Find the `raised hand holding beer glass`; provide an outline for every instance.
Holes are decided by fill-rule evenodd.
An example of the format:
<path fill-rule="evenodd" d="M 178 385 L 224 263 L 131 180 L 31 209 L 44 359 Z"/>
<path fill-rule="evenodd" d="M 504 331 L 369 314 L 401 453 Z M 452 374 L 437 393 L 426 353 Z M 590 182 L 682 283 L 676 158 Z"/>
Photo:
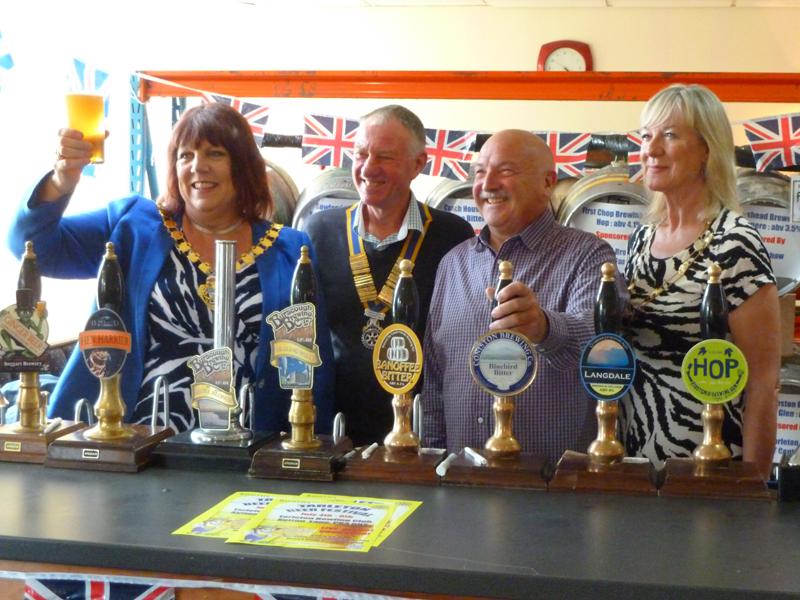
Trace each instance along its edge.
<path fill-rule="evenodd" d="M 56 160 L 53 167 L 53 173 L 46 186 L 42 188 L 39 200 L 47 202 L 56 200 L 64 196 L 71 195 L 79 183 L 82 171 L 85 166 L 91 163 L 92 149 L 92 143 L 84 139 L 80 131 L 68 128 L 58 130 L 58 139 L 56 149 Z"/>

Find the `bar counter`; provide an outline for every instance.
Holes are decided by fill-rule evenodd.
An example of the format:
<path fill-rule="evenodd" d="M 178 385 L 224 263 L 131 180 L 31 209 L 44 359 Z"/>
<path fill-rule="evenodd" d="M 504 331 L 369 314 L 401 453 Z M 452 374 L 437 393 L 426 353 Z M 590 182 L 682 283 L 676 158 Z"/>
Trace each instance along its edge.
<path fill-rule="evenodd" d="M 715 599 L 800 597 L 800 504 L 747 500 L 721 500 L 645 497 L 476 488 L 347 482 L 320 483 L 254 479 L 238 473 L 191 471 L 151 467 L 137 474 L 52 469 L 30 464 L 0 463 L 0 560 L 70 565 L 79 567 L 123 569 L 131 573 L 148 572 L 373 592 L 522 599 L 541 598 L 692 598 Z M 294 494 L 306 492 L 417 500 L 424 503 L 379 547 L 363 553 L 306 550 L 227 544 L 220 540 L 171 535 L 172 531 L 237 490 Z"/>

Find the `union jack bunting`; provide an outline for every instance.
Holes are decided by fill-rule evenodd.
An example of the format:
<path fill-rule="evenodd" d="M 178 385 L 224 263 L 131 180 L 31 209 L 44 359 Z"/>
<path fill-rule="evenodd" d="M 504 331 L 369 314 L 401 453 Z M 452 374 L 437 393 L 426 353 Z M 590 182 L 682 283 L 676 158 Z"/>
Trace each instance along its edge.
<path fill-rule="evenodd" d="M 257 597 L 260 600 L 349 600 L 350 596 L 349 595 L 335 596 L 328 594 L 320 595 L 315 593 L 313 594 L 294 594 L 274 593 L 272 594 L 258 594 Z"/>
<path fill-rule="evenodd" d="M 744 122 L 743 126 L 755 159 L 757 171 L 773 170 L 800 164 L 800 113 L 782 115 L 763 118 Z"/>
<path fill-rule="evenodd" d="M 403 600 L 399 597 L 355 592 L 339 592 L 328 590 L 321 590 L 294 588 L 290 591 L 284 592 L 257 592 L 255 596 L 256 600 Z"/>
<path fill-rule="evenodd" d="M 316 164 L 324 166 L 350 168 L 353 161 L 354 140 L 359 124 L 357 120 L 320 115 L 304 115 L 304 134 L 302 140 L 302 154 L 303 162 L 307 164 Z"/>
<path fill-rule="evenodd" d="M 27 579 L 25 585 L 24 600 L 175 600 L 175 588 L 158 584 L 140 583 L 128 583 L 108 581 L 91 580 Z"/>
<path fill-rule="evenodd" d="M 557 177 L 578 177 L 582 176 L 591 137 L 591 133 L 575 133 L 551 131 L 549 132 L 533 132 L 544 140 L 550 148 L 553 155 Z"/>
<path fill-rule="evenodd" d="M 462 181 L 468 179 L 470 166 L 475 153 L 469 149 L 474 147 L 476 132 L 468 131 L 426 129 L 426 151 L 428 155 L 428 160 L 422 172 L 427 175 L 439 176 Z"/>
<path fill-rule="evenodd" d="M 637 132 L 631 132 L 626 135 L 628 140 L 635 148 L 635 150 L 629 150 L 627 157 L 627 161 L 629 170 L 629 180 L 632 182 L 637 182 L 643 180 L 643 163 L 641 153 L 641 135 Z"/>
<path fill-rule="evenodd" d="M 72 68 L 69 75 L 69 86 L 71 91 L 76 92 L 90 92 L 100 94 L 106 96 L 106 115 L 108 108 L 108 100 L 109 74 L 94 67 L 76 58 L 72 62 Z"/>
<path fill-rule="evenodd" d="M 14 65 L 12 57 L 8 50 L 7 45 L 0 33 L 0 67 L 6 69 L 11 69 Z"/>
<path fill-rule="evenodd" d="M 258 145 L 260 147 L 266 130 L 266 126 L 268 118 L 269 107 L 247 102 L 241 99 L 227 96 L 210 94 L 203 92 L 201 96 L 202 103 L 222 103 L 232 107 L 243 115 L 250 125 L 251 130 Z"/>

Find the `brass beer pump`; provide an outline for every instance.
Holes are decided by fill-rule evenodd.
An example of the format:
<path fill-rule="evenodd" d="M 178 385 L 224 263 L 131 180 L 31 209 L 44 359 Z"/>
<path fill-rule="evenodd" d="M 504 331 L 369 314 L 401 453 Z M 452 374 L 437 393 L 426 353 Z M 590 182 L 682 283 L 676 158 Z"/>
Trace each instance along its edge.
<path fill-rule="evenodd" d="M 467 357 L 473 381 L 491 397 L 494 422 L 493 434 L 486 440 L 481 452 L 469 446 L 449 456 L 441 465 L 437 472 L 443 484 L 458 485 L 546 489 L 551 467 L 546 457 L 521 451 L 522 446 L 514 434 L 513 427 L 516 398 L 534 383 L 538 370 L 538 355 L 533 343 L 522 334 L 510 329 L 490 329 L 477 339 Z M 499 291 L 513 282 L 513 263 L 501 260 L 498 264 L 498 278 L 495 288 L 495 298 L 487 305 L 490 313 L 497 304 L 496 298 Z"/>
<path fill-rule="evenodd" d="M 288 417 L 291 428 L 291 435 L 289 439 L 283 440 L 281 445 L 284 449 L 299 450 L 310 450 L 320 448 L 322 444 L 321 440 L 314 434 L 314 427 L 316 419 L 316 410 L 313 399 L 313 389 L 304 389 L 294 388 L 292 392 L 290 409 Z M 292 280 L 291 305 L 307 302 L 316 305 L 317 297 L 316 284 L 308 247 L 301 246 L 301 255 L 298 260 Z"/>
<path fill-rule="evenodd" d="M 419 448 L 419 436 L 412 430 L 411 423 L 413 401 L 411 391 L 406 391 L 392 396 L 393 424 L 392 432 L 388 433 L 384 440 L 384 447 L 391 453 L 416 453 Z M 405 258 L 400 264 L 400 275 L 394 291 L 392 310 L 393 322 L 406 326 L 413 332 L 418 325 L 419 315 L 419 294 L 412 276 L 413 262 Z"/>
<path fill-rule="evenodd" d="M 18 402 L 19 422 L 14 431 L 21 433 L 42 433 L 44 426 L 44 415 L 46 411 L 46 394 L 43 394 L 40 388 L 40 376 L 38 370 L 27 370 L 20 373 Z M 26 312 L 30 314 L 35 310 L 40 313 L 44 311 L 44 302 L 38 301 L 33 309 L 34 297 L 31 289 L 17 289 L 17 312 Z M 31 243 L 27 241 L 25 250 L 27 254 Z"/>
<path fill-rule="evenodd" d="M 0 362 L 0 370 L 19 373 L 19 388 L 17 406 L 19 419 L 17 423 L 0 424 L 0 460 L 16 462 L 43 463 L 45 459 L 47 445 L 55 439 L 84 426 L 60 419 L 46 420 L 48 394 L 40 389 L 40 371 L 47 369 L 47 337 L 48 333 L 46 304 L 41 299 L 41 277 L 32 241 L 26 241 L 17 283 L 16 304 L 0 312 L 0 328 L 4 353 Z"/>
<path fill-rule="evenodd" d="M 94 408 L 94 413 L 98 422 L 91 428 L 84 432 L 85 437 L 94 440 L 102 441 L 126 439 L 133 437 L 134 433 L 131 427 L 123 424 L 125 408 L 120 389 L 121 374 L 118 372 L 109 377 L 98 377 L 100 384 L 100 393 Z M 97 304 L 99 309 L 107 308 L 119 314 L 121 310 L 124 284 L 120 267 L 113 243 L 108 241 L 98 277 Z"/>
<path fill-rule="evenodd" d="M 41 278 L 38 267 L 36 255 L 33 248 L 33 242 L 26 240 L 17 286 L 17 312 L 22 318 L 29 317 L 35 310 L 38 315 L 43 317 L 46 313 L 45 304 L 41 299 Z M 42 433 L 44 426 L 42 415 L 46 410 L 44 403 L 44 398 L 40 390 L 40 378 L 38 370 L 21 371 L 18 401 L 19 419 L 19 425 L 15 431 L 22 433 Z"/>
<path fill-rule="evenodd" d="M 725 339 L 728 332 L 728 309 L 720 280 L 721 270 L 718 264 L 714 262 L 708 268 L 708 283 L 701 304 L 701 336 L 705 339 Z M 724 443 L 722 437 L 722 427 L 724 419 L 724 411 L 721 404 L 705 403 L 701 417 L 703 424 L 703 443 L 693 451 L 694 458 L 701 463 L 712 464 L 725 464 L 732 456 L 730 451 Z"/>
<path fill-rule="evenodd" d="M 768 499 L 772 497 L 755 463 L 734 460 L 722 437 L 724 414 L 723 404 L 737 396 L 747 381 L 746 359 L 739 349 L 725 339 L 728 333 L 728 309 L 721 281 L 721 267 L 712 261 L 707 270 L 709 280 L 700 305 L 700 331 L 703 341 L 695 345 L 686 355 L 682 369 L 683 380 L 692 395 L 704 404 L 701 416 L 703 427 L 703 440 L 694 451 L 692 458 L 668 458 L 661 473 L 663 482 L 658 493 L 667 496 L 708 496 L 715 497 Z M 712 364 L 737 363 L 733 369 L 738 373 L 735 385 L 721 377 L 714 377 Z M 709 396 L 710 390 L 720 396 L 712 400 Z M 703 376 L 706 372 L 711 375 L 708 379 Z"/>
<path fill-rule="evenodd" d="M 513 420 L 516 404 L 513 396 L 494 396 L 492 409 L 494 417 L 494 428 L 493 435 L 485 442 L 484 451 L 489 459 L 515 459 L 521 451 L 521 446 L 513 433 Z M 499 275 L 490 309 L 493 310 L 497 305 L 497 294 L 513 281 L 513 264 L 505 259 L 498 264 Z"/>
<path fill-rule="evenodd" d="M 333 436 L 315 434 L 316 412 L 313 395 L 314 368 L 322 364 L 316 339 L 317 287 L 308 246 L 303 246 L 291 281 L 290 306 L 266 316 L 266 321 L 273 329 L 275 339 L 271 343 L 271 364 L 277 367 L 280 387 L 292 390 L 288 419 L 292 431 L 288 434 L 282 433 L 280 439 L 269 442 L 254 453 L 248 474 L 254 477 L 329 481 L 334 478 L 337 462 L 343 454 L 352 448 L 352 442 L 344 435 L 344 418 L 337 414 L 333 424 Z"/>
<path fill-rule="evenodd" d="M 48 448 L 45 467 L 134 472 L 145 466 L 155 445 L 172 435 L 173 431 L 167 426 L 157 426 L 154 417 L 150 425 L 124 424 L 126 408 L 121 392 L 121 380 L 123 367 L 131 346 L 131 339 L 122 319 L 124 295 L 124 282 L 121 267 L 112 242 L 107 242 L 97 280 L 97 310 L 90 316 L 85 329 L 78 338 L 86 367 L 99 381 L 100 391 L 93 410 L 97 423 L 89 429 L 74 432 L 54 441 Z"/>
<path fill-rule="evenodd" d="M 623 445 L 617 438 L 618 398 L 623 397 L 632 384 L 635 371 L 634 351 L 621 336 L 623 308 L 616 282 L 616 265 L 607 261 L 601 267 L 600 283 L 594 309 L 595 336 L 585 346 L 579 367 L 582 373 L 585 388 L 596 401 L 597 437 L 589 446 L 586 454 L 570 450 L 565 451 L 557 464 L 555 474 L 549 484 L 550 490 L 569 491 L 586 491 L 653 495 L 657 493 L 654 470 L 648 460 L 635 458 L 626 459 Z M 619 377 L 622 365 L 615 361 L 610 365 L 591 359 L 596 348 L 602 348 L 628 357 L 630 362 L 626 367 L 628 379 L 622 384 L 605 385 L 602 381 L 598 384 L 591 374 L 587 376 L 586 372 L 600 371 Z"/>
<path fill-rule="evenodd" d="M 624 448 L 617 438 L 618 403 L 614 401 L 598 401 L 596 409 L 596 414 L 598 426 L 598 437 L 589 445 L 588 454 L 593 464 L 606 465 L 616 463 L 622 460 L 624 456 Z M 616 266 L 610 262 L 606 262 L 601 267 L 601 281 L 594 312 L 595 330 L 596 334 L 607 333 L 619 334 L 621 328 L 622 310 L 621 302 L 616 287 Z"/>
<path fill-rule="evenodd" d="M 340 478 L 353 480 L 394 481 L 401 479 L 406 482 L 433 485 L 439 482 L 435 469 L 444 457 L 444 450 L 420 447 L 420 434 L 422 418 L 419 400 L 413 400 L 413 391 L 421 376 L 423 365 L 422 347 L 415 329 L 419 326 L 420 303 L 418 290 L 412 275 L 413 262 L 404 258 L 399 264 L 400 271 L 393 295 L 391 304 L 392 324 L 385 328 L 378 337 L 372 355 L 373 371 L 382 389 L 392 395 L 391 404 L 393 415 L 392 429 L 384 438 L 382 447 L 375 443 L 348 457 Z M 418 427 L 412 427 L 412 418 Z"/>

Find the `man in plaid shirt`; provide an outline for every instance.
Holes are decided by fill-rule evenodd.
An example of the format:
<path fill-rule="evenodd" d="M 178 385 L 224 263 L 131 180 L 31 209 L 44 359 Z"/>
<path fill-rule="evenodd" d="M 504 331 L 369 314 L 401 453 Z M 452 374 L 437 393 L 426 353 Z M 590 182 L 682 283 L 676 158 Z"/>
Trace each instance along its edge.
<path fill-rule="evenodd" d="M 544 455 L 555 462 L 566 449 L 584 451 L 596 434 L 595 405 L 581 385 L 578 364 L 582 347 L 594 335 L 593 312 L 603 262 L 615 262 L 614 250 L 595 235 L 557 224 L 548 204 L 556 179 L 552 154 L 540 137 L 522 130 L 504 130 L 493 135 L 482 148 L 475 169 L 473 196 L 486 224 L 479 236 L 461 243 L 445 256 L 438 269 L 424 343 L 425 378 L 422 396 L 424 411 L 423 444 L 456 452 L 467 446 L 481 447 L 493 432 L 492 397 L 473 382 L 468 365 L 470 350 L 477 339 L 489 330 L 512 329 L 527 336 L 535 345 L 539 358 L 539 373 L 532 386 L 517 396 L 513 430 L 525 453 Z M 513 281 L 497 294 L 498 305 L 492 310 L 490 302 L 498 276 L 498 264 L 505 259 L 514 265 Z"/>

